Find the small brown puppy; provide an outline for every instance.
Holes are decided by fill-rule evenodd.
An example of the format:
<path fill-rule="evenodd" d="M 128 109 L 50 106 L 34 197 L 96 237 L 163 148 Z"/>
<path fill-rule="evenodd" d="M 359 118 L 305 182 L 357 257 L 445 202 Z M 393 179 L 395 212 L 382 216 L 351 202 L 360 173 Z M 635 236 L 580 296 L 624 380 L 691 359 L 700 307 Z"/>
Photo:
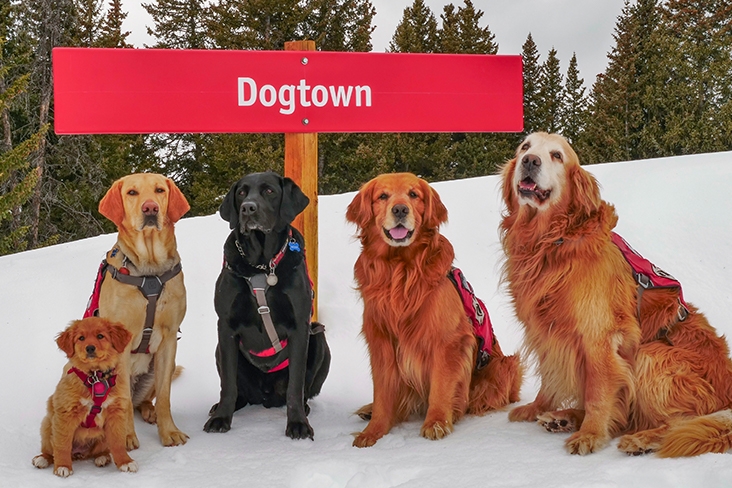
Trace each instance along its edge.
<path fill-rule="evenodd" d="M 131 334 L 120 324 L 96 317 L 73 321 L 68 328 L 59 335 L 56 342 L 69 359 L 54 394 L 48 400 L 47 413 L 41 425 L 42 453 L 33 459 L 33 465 L 42 469 L 54 464 L 54 474 L 61 477 L 73 475 L 72 460 L 93 458 L 97 466 L 103 467 L 113 460 L 120 471 L 137 472 L 137 463 L 128 456 L 125 443 L 126 433 L 125 419 L 131 408 L 130 401 L 120 394 L 120 387 L 116 385 L 116 370 L 122 353 L 131 339 Z"/>

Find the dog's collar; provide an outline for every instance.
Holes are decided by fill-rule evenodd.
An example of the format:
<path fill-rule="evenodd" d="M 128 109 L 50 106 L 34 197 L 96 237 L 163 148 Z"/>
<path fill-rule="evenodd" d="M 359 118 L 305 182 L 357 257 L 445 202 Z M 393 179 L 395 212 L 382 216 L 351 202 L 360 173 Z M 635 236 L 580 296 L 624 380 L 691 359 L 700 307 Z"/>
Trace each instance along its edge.
<path fill-rule="evenodd" d="M 269 271 L 267 278 L 267 285 L 274 286 L 278 283 L 278 279 L 275 273 L 276 268 L 284 257 L 287 250 L 298 252 L 302 251 L 299 244 L 293 237 L 292 228 L 288 228 L 288 234 L 282 247 L 278 253 L 271 259 L 268 264 L 257 264 L 251 266 L 263 271 Z M 247 257 L 237 239 L 234 239 L 235 245 L 241 257 L 245 260 Z M 225 267 L 231 270 L 230 266 L 225 261 Z"/>
<path fill-rule="evenodd" d="M 67 373 L 68 374 L 74 373 L 85 385 L 89 389 L 92 396 L 93 404 L 90 411 L 85 420 L 81 423 L 81 427 L 86 428 L 92 428 L 97 427 L 95 420 L 96 416 L 102 411 L 102 406 L 109 394 L 111 388 L 116 385 L 116 375 L 113 368 L 107 371 L 96 370 L 87 374 L 75 367 L 71 367 Z"/>

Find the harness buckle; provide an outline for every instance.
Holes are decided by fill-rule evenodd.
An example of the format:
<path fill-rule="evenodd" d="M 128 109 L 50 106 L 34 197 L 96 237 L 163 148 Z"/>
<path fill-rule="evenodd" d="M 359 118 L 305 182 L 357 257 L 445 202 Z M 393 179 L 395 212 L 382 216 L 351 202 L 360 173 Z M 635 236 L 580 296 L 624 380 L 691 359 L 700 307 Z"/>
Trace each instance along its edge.
<path fill-rule="evenodd" d="M 652 284 L 650 277 L 642 273 L 636 273 L 636 280 L 639 285 L 645 289 L 648 289 Z"/>
<path fill-rule="evenodd" d="M 269 307 L 265 305 L 266 306 L 259 306 L 257 310 L 260 315 L 268 314 L 270 313 L 270 309 Z"/>
<path fill-rule="evenodd" d="M 142 283 L 139 287 L 145 297 L 152 296 L 159 296 L 163 288 L 163 284 L 158 276 L 144 276 Z"/>

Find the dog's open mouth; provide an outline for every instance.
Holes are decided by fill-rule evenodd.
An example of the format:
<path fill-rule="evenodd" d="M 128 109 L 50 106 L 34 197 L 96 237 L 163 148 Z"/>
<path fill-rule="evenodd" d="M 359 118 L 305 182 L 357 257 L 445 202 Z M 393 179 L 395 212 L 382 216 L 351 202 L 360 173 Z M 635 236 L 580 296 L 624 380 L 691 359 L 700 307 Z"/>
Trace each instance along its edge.
<path fill-rule="evenodd" d="M 519 182 L 518 187 L 518 191 L 522 196 L 533 197 L 537 198 L 540 201 L 544 201 L 549 198 L 551 193 L 551 189 L 541 189 L 529 176 Z"/>
<path fill-rule="evenodd" d="M 406 242 L 413 234 L 414 230 L 410 230 L 405 227 L 401 224 L 400 224 L 390 229 L 384 229 L 384 232 L 389 239 L 398 243 Z"/>

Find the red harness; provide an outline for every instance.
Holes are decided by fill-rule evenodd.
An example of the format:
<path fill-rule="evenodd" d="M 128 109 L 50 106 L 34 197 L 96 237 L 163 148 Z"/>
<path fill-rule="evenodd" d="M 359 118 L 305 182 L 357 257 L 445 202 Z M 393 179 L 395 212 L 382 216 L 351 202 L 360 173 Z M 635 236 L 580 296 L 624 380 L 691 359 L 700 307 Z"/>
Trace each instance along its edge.
<path fill-rule="evenodd" d="M 102 405 L 106 400 L 112 387 L 116 385 L 116 374 L 111 374 L 113 370 L 107 372 L 97 371 L 93 371 L 88 375 L 73 366 L 66 374 L 75 373 L 89 390 L 92 396 L 93 404 L 89 413 L 84 422 L 80 423 L 82 428 L 93 428 L 97 427 L 95 420 L 96 416 L 102 411 Z"/>
<path fill-rule="evenodd" d="M 448 277 L 455 286 L 462 300 L 466 314 L 470 320 L 473 326 L 474 333 L 478 342 L 478 354 L 476 362 L 476 370 L 480 370 L 488 364 L 491 358 L 492 347 L 494 340 L 493 328 L 486 305 L 475 295 L 472 287 L 466 279 L 460 269 L 453 267 L 448 274 Z"/>

